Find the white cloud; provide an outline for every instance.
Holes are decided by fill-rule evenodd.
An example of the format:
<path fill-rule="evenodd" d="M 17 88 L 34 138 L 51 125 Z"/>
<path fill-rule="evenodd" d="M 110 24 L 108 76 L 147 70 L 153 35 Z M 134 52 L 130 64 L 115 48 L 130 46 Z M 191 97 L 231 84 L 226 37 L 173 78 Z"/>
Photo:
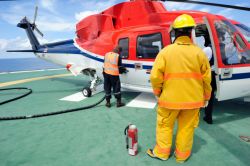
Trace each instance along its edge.
<path fill-rule="evenodd" d="M 22 50 L 31 49 L 31 46 L 29 40 L 27 38 L 15 37 L 17 38 L 9 39 L 0 39 L 0 58 L 16 58 L 22 56 L 19 54 L 12 53 L 8 53 L 5 51 L 10 50 Z M 28 54 L 27 55 L 20 57 L 22 58 L 29 57 L 32 55 Z"/>
<path fill-rule="evenodd" d="M 69 17 L 65 17 L 57 12 L 61 10 L 56 10 L 57 3 L 60 3 L 60 1 L 54 0 L 40 0 L 38 1 L 39 7 L 38 14 L 36 22 L 38 28 L 43 32 L 66 32 L 75 31 L 75 24 L 83 18 L 90 15 L 98 13 L 103 10 L 104 10 L 113 5 L 116 3 L 116 0 L 102 1 L 87 1 L 83 3 L 82 0 L 78 2 L 82 7 L 83 5 L 83 9 L 87 9 L 87 11 L 82 11 L 74 15 L 75 19 L 69 19 Z M 34 6 L 33 8 L 34 3 L 21 3 L 23 4 L 14 5 L 9 8 L 6 12 L 2 13 L 0 13 L 0 18 L 12 25 L 17 25 L 17 24 L 25 15 L 29 18 L 30 22 L 33 22 L 34 10 Z M 75 0 L 71 3 L 75 2 L 77 0 Z"/>
<path fill-rule="evenodd" d="M 81 0 L 80 0 L 79 4 L 80 2 L 81 5 L 84 11 L 85 10 L 96 10 L 100 12 L 112 6 L 117 3 L 116 0 L 109 0 L 101 1 L 97 0 L 85 1 L 84 2 Z"/>
<path fill-rule="evenodd" d="M 164 4 L 167 10 L 171 11 L 180 10 L 193 10 L 198 6 L 194 4 L 190 4 L 179 2 L 181 3 L 177 2 L 165 2 Z"/>
<path fill-rule="evenodd" d="M 8 44 L 6 40 L 4 39 L 0 39 L 0 50 L 4 50 L 6 48 Z"/>
<path fill-rule="evenodd" d="M 56 13 L 55 4 L 56 4 L 56 0 L 41 0 L 40 3 L 43 8 L 53 13 Z"/>
<path fill-rule="evenodd" d="M 11 39 L 6 39 L 0 38 L 0 51 L 2 52 L 6 52 L 8 50 L 23 50 L 32 49 L 31 46 L 30 42 L 28 38 L 29 37 L 21 38 L 19 35 L 18 37 Z M 51 43 L 61 41 L 66 39 L 60 38 L 50 40 L 46 39 L 45 39 L 39 36 L 37 36 L 38 40 L 41 43 L 39 44 Z"/>
<path fill-rule="evenodd" d="M 60 32 L 65 31 L 74 31 L 75 27 L 75 22 L 70 22 L 67 20 L 65 20 L 56 16 L 52 16 L 47 15 L 40 17 L 38 16 L 36 23 L 39 30 L 44 31 L 56 31 Z M 2 19 L 9 23 L 13 25 L 17 25 L 23 17 L 20 17 L 20 15 L 15 15 L 10 13 L 6 13 L 2 15 Z M 30 19 L 29 20 L 32 24 L 33 20 Z"/>
<path fill-rule="evenodd" d="M 207 8 L 202 8 L 197 10 L 199 10 L 199 11 L 211 13 L 211 9 Z"/>
<path fill-rule="evenodd" d="M 220 15 L 221 15 L 227 18 L 232 19 L 233 19 L 233 14 L 232 16 L 233 9 L 226 9 L 222 10 L 219 10 L 221 11 L 215 14 Z"/>
<path fill-rule="evenodd" d="M 83 9 L 88 9 L 83 11 L 82 11 L 78 13 L 75 13 L 75 18 L 78 22 L 79 21 L 84 18 L 90 15 L 96 14 L 101 12 L 102 11 L 107 9 L 112 6 L 116 4 L 116 0 L 110 0 L 108 1 L 89 1 L 82 3 Z M 93 10 L 91 10 L 89 9 L 93 8 Z M 71 0 L 74 1 L 75 3 L 75 0 Z"/>
<path fill-rule="evenodd" d="M 56 20 L 46 21 L 37 21 L 37 23 L 36 23 L 39 30 L 43 32 L 46 31 L 63 32 L 70 31 L 74 31 L 75 29 L 75 23 L 64 21 L 66 20 L 60 20 L 54 19 Z"/>
<path fill-rule="evenodd" d="M 42 32 L 47 31 L 55 31 L 60 32 L 67 31 L 74 31 L 75 27 L 75 22 L 67 20 L 60 16 L 57 16 L 56 14 L 45 12 L 41 14 L 40 12 L 40 15 L 38 10 L 38 14 L 36 22 L 37 26 Z M 9 11 L 4 13 L 0 14 L 0 16 L 2 19 L 10 24 L 15 25 L 17 25 L 24 16 L 23 15 L 24 7 L 18 6 L 13 6 Z M 33 22 L 33 18 L 29 18 L 34 16 L 32 15 L 33 16 L 28 16 L 28 18 L 31 23 Z M 27 11 L 28 14 L 32 13 L 33 15 L 33 11 L 31 10 L 29 11 Z"/>
<path fill-rule="evenodd" d="M 31 49 L 31 47 L 28 39 L 24 38 L 26 39 L 19 37 L 17 37 L 13 39 L 0 39 L 0 49 L 1 51 L 5 51 L 9 49 Z"/>
<path fill-rule="evenodd" d="M 6 39 L 0 38 L 0 59 L 3 58 L 23 58 L 34 57 L 34 54 L 32 53 L 15 53 L 5 52 L 8 50 L 32 50 L 31 45 L 28 38 L 15 37 L 17 38 L 10 39 Z M 66 39 L 59 38 L 57 39 L 49 40 L 45 39 L 39 36 L 37 36 L 40 43 L 40 44 L 51 43 L 61 41 Z"/>
<path fill-rule="evenodd" d="M 111 0 L 107 1 L 103 1 L 105 2 L 99 1 L 96 3 L 96 8 L 100 11 L 104 10 L 112 6 L 116 3 L 116 0 Z"/>
<path fill-rule="evenodd" d="M 192 4 L 181 2 L 165 2 L 164 4 L 167 10 L 171 11 L 184 10 L 195 10 L 199 11 L 206 12 L 210 13 L 211 11 L 211 9 L 207 7 L 204 7 L 200 5 Z"/>
<path fill-rule="evenodd" d="M 75 18 L 78 22 L 79 21 L 86 17 L 90 15 L 96 14 L 99 12 L 97 11 L 82 11 L 84 12 L 76 13 L 75 14 Z"/>
<path fill-rule="evenodd" d="M 15 13 L 11 12 L 7 13 L 0 14 L 0 17 L 5 21 L 10 24 L 15 25 L 21 20 L 22 17 L 23 19 L 23 16 L 21 16 Z"/>

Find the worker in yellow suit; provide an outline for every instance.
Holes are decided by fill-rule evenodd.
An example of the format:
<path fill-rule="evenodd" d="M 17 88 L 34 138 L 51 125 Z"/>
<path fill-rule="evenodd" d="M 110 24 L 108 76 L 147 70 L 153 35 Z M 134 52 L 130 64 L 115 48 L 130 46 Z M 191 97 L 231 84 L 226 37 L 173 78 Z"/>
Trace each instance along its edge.
<path fill-rule="evenodd" d="M 152 69 L 150 78 L 153 90 L 158 99 L 156 130 L 156 144 L 154 149 L 148 149 L 147 154 L 151 157 L 163 160 L 167 160 L 170 157 L 174 124 L 177 118 L 178 126 L 176 138 L 176 146 L 175 153 L 176 161 L 180 163 L 184 162 L 190 157 L 193 143 L 194 129 L 198 126 L 199 120 L 199 109 L 207 104 L 211 94 L 211 88 L 210 84 L 211 80 L 211 72 L 209 62 L 206 56 L 200 48 L 194 44 L 192 42 L 191 38 L 192 30 L 196 25 L 194 20 L 191 15 L 184 14 L 177 17 L 174 21 L 172 26 L 176 37 L 174 43 L 162 49 L 157 56 Z"/>

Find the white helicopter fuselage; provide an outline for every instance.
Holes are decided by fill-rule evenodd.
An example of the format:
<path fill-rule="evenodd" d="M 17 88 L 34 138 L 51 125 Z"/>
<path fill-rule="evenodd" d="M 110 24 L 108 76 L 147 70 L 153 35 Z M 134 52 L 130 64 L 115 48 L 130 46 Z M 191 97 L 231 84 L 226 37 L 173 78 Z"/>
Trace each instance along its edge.
<path fill-rule="evenodd" d="M 76 76 L 80 74 L 82 70 L 89 69 L 93 69 L 97 72 L 96 73 L 99 78 L 103 79 L 103 66 L 104 56 L 93 53 L 79 47 L 76 42 L 74 42 L 74 46 L 78 49 L 79 49 L 79 53 L 49 53 L 48 49 L 46 49 L 41 53 L 34 53 L 37 57 L 65 67 L 69 64 L 71 65 L 71 70 L 72 74 Z M 127 68 L 128 72 L 125 74 L 121 74 L 120 76 L 121 84 L 122 88 L 134 91 L 147 92 L 153 93 L 151 86 L 149 78 L 150 74 L 149 69 L 142 69 L 142 65 L 147 66 L 150 68 L 153 66 L 153 62 L 146 62 L 148 61 L 142 62 L 140 61 L 141 65 L 136 68 L 132 67 L 136 64 L 138 65 L 138 61 L 128 60 L 123 60 L 122 62 Z"/>
<path fill-rule="evenodd" d="M 73 42 L 74 47 L 78 50 L 73 53 L 51 53 L 46 49 L 41 53 L 35 53 L 37 57 L 63 66 L 72 65 L 72 74 L 76 75 L 80 74 L 82 70 L 89 69 L 94 69 L 98 77 L 102 79 L 103 77 L 103 66 L 104 56 L 93 53 L 86 50 L 78 46 L 76 42 Z M 216 98 L 219 100 L 224 100 L 242 97 L 250 96 L 250 80 L 249 75 L 250 67 L 237 67 L 226 69 L 217 68 L 215 64 L 215 70 L 217 74 L 216 80 L 217 88 Z M 145 92 L 153 93 L 152 88 L 150 82 L 150 71 L 153 65 L 153 62 L 143 61 L 138 62 L 133 60 L 123 60 L 123 65 L 127 67 L 128 72 L 125 74 L 121 74 L 120 77 L 122 88 L 134 91 Z"/>

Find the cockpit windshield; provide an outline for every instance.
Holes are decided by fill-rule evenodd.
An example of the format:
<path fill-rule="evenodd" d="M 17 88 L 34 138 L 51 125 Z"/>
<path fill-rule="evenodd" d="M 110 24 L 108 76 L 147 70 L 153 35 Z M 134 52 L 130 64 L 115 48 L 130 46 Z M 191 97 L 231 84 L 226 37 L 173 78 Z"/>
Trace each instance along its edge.
<path fill-rule="evenodd" d="M 248 42 L 249 44 L 250 42 L 250 28 L 247 26 L 243 24 L 235 24 L 236 27 L 242 34 Z"/>
<path fill-rule="evenodd" d="M 242 64 L 250 64 L 250 50 L 248 49 L 246 44 L 243 39 L 239 34 L 238 32 L 241 32 L 238 28 L 226 20 L 216 20 L 214 23 L 217 34 L 219 41 L 221 55 L 222 61 L 225 65 Z M 248 31 L 247 31 L 246 27 L 240 29 L 244 29 L 246 32 L 250 32 Z"/>

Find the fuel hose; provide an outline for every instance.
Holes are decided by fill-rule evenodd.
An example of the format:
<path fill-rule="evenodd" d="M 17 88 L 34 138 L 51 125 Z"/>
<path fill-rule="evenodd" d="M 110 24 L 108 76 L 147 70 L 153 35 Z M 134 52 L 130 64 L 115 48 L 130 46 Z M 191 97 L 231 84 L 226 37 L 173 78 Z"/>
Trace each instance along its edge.
<path fill-rule="evenodd" d="M 16 90 L 27 90 L 27 92 L 21 95 L 11 99 L 3 101 L 4 102 L 0 102 L 0 106 L 1 105 L 14 101 L 22 98 L 26 96 L 27 96 L 32 93 L 32 89 L 27 88 L 23 87 L 17 87 L 15 88 L 6 88 L 2 89 L 1 87 L 0 91 Z"/>
<path fill-rule="evenodd" d="M 19 116 L 1 117 L 0 116 L 0 121 L 18 120 L 26 119 L 30 119 L 44 117 L 55 115 L 57 115 L 67 113 L 74 112 L 82 110 L 85 110 L 94 107 L 98 105 L 103 101 L 104 101 L 105 97 L 104 95 L 104 97 L 100 99 L 100 100 L 93 104 L 82 107 L 70 109 L 53 112 L 51 112 L 40 114 L 29 115 Z M 14 98 L 0 103 L 0 105 L 2 105 L 10 102 L 13 101 L 17 100 L 26 96 L 32 93 L 32 90 L 28 88 L 18 87 L 20 88 L 12 88 L 0 89 L 0 91 L 7 90 L 11 90 L 16 89 L 18 90 L 23 89 L 28 90 L 28 92 L 24 94 Z"/>

